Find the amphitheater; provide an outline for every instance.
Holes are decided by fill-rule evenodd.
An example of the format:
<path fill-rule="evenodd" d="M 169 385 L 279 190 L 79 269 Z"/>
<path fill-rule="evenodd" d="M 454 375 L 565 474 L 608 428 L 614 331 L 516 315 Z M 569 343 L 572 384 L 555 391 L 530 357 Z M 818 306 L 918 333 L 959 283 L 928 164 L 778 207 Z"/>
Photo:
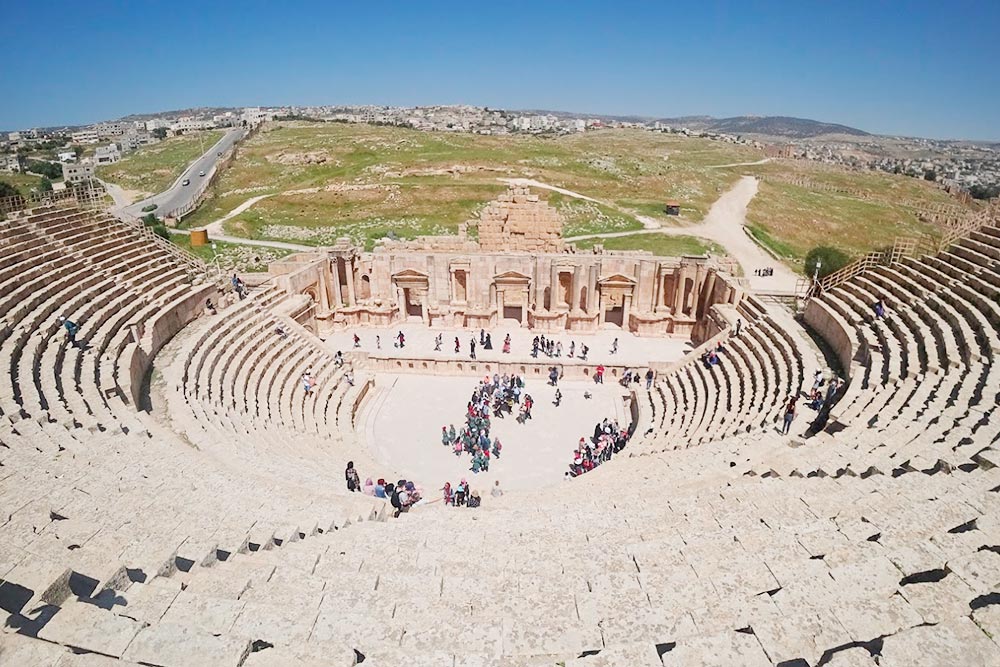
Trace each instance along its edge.
<path fill-rule="evenodd" d="M 0 457 L 0 665 L 280 665 L 587 666 L 758 665 L 809 666 L 1000 665 L 1000 367 L 1000 227 L 995 216 L 949 232 L 936 247 L 903 246 L 811 287 L 794 309 L 755 292 L 726 265 L 695 257 L 665 260 L 636 253 L 574 254 L 549 232 L 534 245 L 515 227 L 437 248 L 430 240 L 385 245 L 367 254 L 346 244 L 289 257 L 265 275 L 245 277 L 249 295 L 235 299 L 228 280 L 137 225 L 88 208 L 56 205 L 23 210 L 0 224 L 0 353 L 2 357 Z M 657 370 L 653 387 L 608 385 L 608 401 L 633 432 L 627 447 L 611 461 L 569 482 L 527 484 L 472 510 L 428 502 L 395 519 L 385 501 L 344 489 L 344 463 L 408 477 L 375 451 L 367 418 L 387 396 L 382 377 L 444 376 L 471 389 L 484 374 L 512 372 L 541 383 L 549 363 L 523 354 L 511 359 L 430 354 L 433 334 L 467 337 L 482 328 L 528 341 L 536 330 L 597 337 L 591 359 L 564 364 L 566 382 L 588 383 L 598 363 L 615 379 L 628 367 Z M 826 416 L 814 420 L 804 405 L 789 437 L 778 429 L 784 399 L 808 391 L 818 369 L 841 374 L 848 383 Z M 385 348 L 347 349 L 341 366 L 334 345 L 355 331 L 384 338 Z M 603 343 L 620 334 L 639 359 L 608 357 Z M 67 345 L 62 316 L 78 323 L 80 346 Z M 307 396 L 299 386 L 303 368 L 312 368 L 318 390 Z M 723 363 L 708 367 L 698 357 L 722 342 Z M 408 347 L 392 348 L 391 334 L 406 325 Z M 433 500 L 441 479 L 418 479 Z M 872 317 L 878 299 L 888 308 L 886 319 Z"/>

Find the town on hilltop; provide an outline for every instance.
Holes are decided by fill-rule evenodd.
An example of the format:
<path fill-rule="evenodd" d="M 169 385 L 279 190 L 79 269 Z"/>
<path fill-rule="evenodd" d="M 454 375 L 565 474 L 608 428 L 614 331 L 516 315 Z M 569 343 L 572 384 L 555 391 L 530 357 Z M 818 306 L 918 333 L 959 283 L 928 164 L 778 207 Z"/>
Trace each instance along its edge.
<path fill-rule="evenodd" d="M 812 161 L 859 170 L 876 170 L 935 181 L 950 191 L 967 193 L 976 198 L 988 198 L 1000 194 L 1000 144 L 983 142 L 876 136 L 851 128 L 801 119 L 779 119 L 749 117 L 716 120 L 706 117 L 655 119 L 576 115 L 568 113 L 512 111 L 465 105 L 411 107 L 326 105 L 197 110 L 159 113 L 101 122 L 90 126 L 16 130 L 0 136 L 0 171 L 39 173 L 51 180 L 64 176 L 67 183 L 93 176 L 92 166 L 113 164 L 126 154 L 167 137 L 216 128 L 253 127 L 274 119 L 295 119 L 404 127 L 431 132 L 462 132 L 489 135 L 521 134 L 555 136 L 619 128 L 628 128 L 702 138 L 762 148 L 771 156 Z"/>

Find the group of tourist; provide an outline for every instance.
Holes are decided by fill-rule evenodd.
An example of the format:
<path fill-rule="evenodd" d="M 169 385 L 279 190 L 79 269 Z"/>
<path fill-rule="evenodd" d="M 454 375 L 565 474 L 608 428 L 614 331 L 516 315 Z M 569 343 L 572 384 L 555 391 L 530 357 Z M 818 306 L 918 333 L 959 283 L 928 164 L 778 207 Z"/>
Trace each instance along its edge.
<path fill-rule="evenodd" d="M 248 290 L 245 283 L 234 273 L 231 279 L 231 284 L 233 289 L 237 294 L 240 300 L 244 300 L 248 293 Z"/>
<path fill-rule="evenodd" d="M 725 352 L 725 348 L 722 342 L 718 341 L 715 347 L 707 350 L 701 355 L 700 359 L 705 368 L 709 369 L 721 363 L 721 354 Z"/>
<path fill-rule="evenodd" d="M 639 384 L 644 376 L 646 390 L 650 390 L 655 377 L 655 373 L 650 367 L 644 375 L 638 370 L 629 369 L 627 368 L 624 372 L 619 382 L 622 386 L 627 388 L 631 383 Z"/>
<path fill-rule="evenodd" d="M 627 443 L 628 437 L 628 431 L 620 427 L 616 421 L 609 421 L 607 418 L 595 425 L 594 432 L 588 444 L 586 438 L 581 438 L 574 452 L 574 459 L 569 471 L 565 473 L 565 477 L 575 477 L 585 473 L 606 462 L 611 460 L 612 456 L 623 450 Z"/>
<path fill-rule="evenodd" d="M 823 370 L 817 369 L 814 374 L 812 386 L 806 396 L 808 407 L 818 413 L 817 421 L 820 427 L 824 424 L 831 408 L 836 401 L 841 390 L 845 384 L 844 380 L 836 375 L 827 381 Z M 798 396 L 790 395 L 783 404 L 782 411 L 782 423 L 780 430 L 783 435 L 787 435 L 790 431 L 792 423 L 797 415 L 797 408 Z M 813 428 L 818 425 L 814 421 Z"/>
<path fill-rule="evenodd" d="M 755 275 L 759 277 L 768 277 L 772 276 L 774 271 L 773 267 L 767 267 L 755 269 Z"/>
<path fill-rule="evenodd" d="M 550 358 L 560 358 L 563 354 L 563 347 L 562 343 L 551 338 L 547 338 L 543 335 L 533 337 L 532 344 L 532 351 L 531 356 L 536 359 L 540 352 Z M 579 359 L 585 361 L 590 348 L 585 344 L 581 344 L 580 349 Z M 571 341 L 569 347 L 567 358 L 574 358 L 576 355 L 576 341 Z M 612 354 L 617 352 L 617 338 L 615 338 L 611 349 Z M 504 348 L 508 348 L 509 334 Z"/>
<path fill-rule="evenodd" d="M 458 484 L 453 488 L 449 481 L 441 488 L 443 501 L 446 506 L 475 508 L 480 506 L 481 502 L 481 498 L 478 491 L 470 488 L 469 484 L 465 478 L 462 478 Z M 503 495 L 499 480 L 496 480 L 490 495 L 495 498 Z"/>
<path fill-rule="evenodd" d="M 352 461 L 348 461 L 345 471 L 345 478 L 348 492 L 360 492 L 366 495 L 389 500 L 390 504 L 394 510 L 394 517 L 398 517 L 400 513 L 408 512 L 409 508 L 418 503 L 422 498 L 421 492 L 414 482 L 404 479 L 398 480 L 395 484 L 382 478 L 374 481 L 369 477 L 361 485 L 359 474 Z"/>

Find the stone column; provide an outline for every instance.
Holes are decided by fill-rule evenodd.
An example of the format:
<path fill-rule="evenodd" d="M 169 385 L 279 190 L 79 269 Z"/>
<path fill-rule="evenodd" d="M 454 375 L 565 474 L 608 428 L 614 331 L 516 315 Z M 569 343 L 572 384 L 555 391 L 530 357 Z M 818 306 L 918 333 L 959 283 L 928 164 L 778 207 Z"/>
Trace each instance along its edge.
<path fill-rule="evenodd" d="M 661 269 L 658 268 L 655 275 L 655 281 L 652 292 L 652 303 L 651 312 L 655 313 L 659 311 L 662 297 L 662 292 L 664 285 L 663 273 Z"/>
<path fill-rule="evenodd" d="M 674 270 L 674 287 L 673 312 L 675 316 L 682 314 L 683 310 L 683 296 L 685 280 L 685 271 L 683 266 Z"/>
<path fill-rule="evenodd" d="M 397 299 L 397 305 L 401 319 L 404 321 L 407 319 L 407 314 L 405 298 L 405 293 L 402 287 L 397 286 L 396 285 Z"/>
<path fill-rule="evenodd" d="M 504 290 L 498 289 L 496 292 L 496 302 L 498 317 L 498 324 L 504 317 Z"/>
<path fill-rule="evenodd" d="M 549 308 L 550 312 L 555 312 L 558 296 L 558 266 L 554 260 L 550 265 L 550 280 L 549 287 L 550 299 Z"/>
<path fill-rule="evenodd" d="M 349 263 L 345 263 L 347 270 L 347 282 L 348 296 L 351 307 L 357 304 L 355 293 L 355 289 L 354 280 L 355 276 L 354 271 L 354 259 L 352 258 Z"/>
<path fill-rule="evenodd" d="M 573 312 L 579 310 L 579 304 L 582 276 L 582 270 L 579 264 L 574 267 L 572 286 L 572 292 L 570 306 L 570 311 Z"/>
<path fill-rule="evenodd" d="M 599 270 L 598 265 L 595 263 L 589 267 L 588 288 L 587 313 L 593 315 L 594 305 L 599 303 L 597 297 L 597 292 L 598 274 Z"/>
<path fill-rule="evenodd" d="M 622 328 L 625 332 L 630 330 L 629 321 L 630 312 L 633 296 L 632 294 L 626 294 L 623 299 Z"/>
<path fill-rule="evenodd" d="M 340 258 L 333 258 L 333 282 L 335 303 L 335 307 L 339 308 L 343 305 L 343 301 L 340 280 L 340 274 L 339 270 L 340 264 Z"/>
<path fill-rule="evenodd" d="M 599 317 L 599 326 L 603 326 L 606 320 L 606 312 L 604 300 L 604 295 L 602 290 L 600 297 L 598 301 Z"/>

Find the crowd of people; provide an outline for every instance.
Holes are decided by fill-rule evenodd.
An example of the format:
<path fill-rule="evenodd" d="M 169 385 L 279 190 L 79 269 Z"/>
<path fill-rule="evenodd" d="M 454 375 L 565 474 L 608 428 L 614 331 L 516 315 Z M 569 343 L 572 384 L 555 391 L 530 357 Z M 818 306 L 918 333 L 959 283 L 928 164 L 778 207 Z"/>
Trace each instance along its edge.
<path fill-rule="evenodd" d="M 565 474 L 566 478 L 579 476 L 610 460 L 612 456 L 623 450 L 627 443 L 628 437 L 628 431 L 620 427 L 617 421 L 610 421 L 606 418 L 596 424 L 589 442 L 582 436 L 574 452 L 574 460 Z"/>
<path fill-rule="evenodd" d="M 767 267 L 755 269 L 755 275 L 758 277 L 769 277 L 773 275 L 774 271 L 773 267 Z"/>
<path fill-rule="evenodd" d="M 471 456 L 471 470 L 474 474 L 488 471 L 491 459 L 499 459 L 502 451 L 502 444 L 498 437 L 490 438 L 491 417 L 500 418 L 513 414 L 515 406 L 519 406 L 517 420 L 521 423 L 531 418 L 532 397 L 524 392 L 525 382 L 521 376 L 495 374 L 479 381 L 466 407 L 466 423 L 459 432 L 453 424 L 448 427 L 442 426 L 441 437 L 442 445 L 451 449 L 459 457 L 466 453 Z"/>

